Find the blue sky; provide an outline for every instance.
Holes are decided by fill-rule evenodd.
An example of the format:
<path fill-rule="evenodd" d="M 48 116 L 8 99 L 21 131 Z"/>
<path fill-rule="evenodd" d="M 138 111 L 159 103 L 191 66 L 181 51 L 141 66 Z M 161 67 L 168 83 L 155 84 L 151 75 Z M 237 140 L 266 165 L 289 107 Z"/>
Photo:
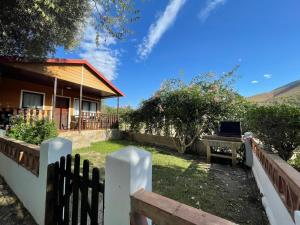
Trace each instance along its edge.
<path fill-rule="evenodd" d="M 119 41 L 109 38 L 102 38 L 99 47 L 94 44 L 95 30 L 90 26 L 86 27 L 83 38 L 77 49 L 68 53 L 59 47 L 56 57 L 67 58 L 84 58 L 88 60 L 107 76 L 118 87 L 125 93 L 126 97 L 121 99 L 121 105 L 129 105 L 136 107 L 140 101 L 149 97 L 157 90 L 165 79 L 177 77 L 183 72 L 182 77 L 187 81 L 196 75 L 211 71 L 218 73 L 231 70 L 235 65 L 240 64 L 238 72 L 240 78 L 236 84 L 237 91 L 244 96 L 248 96 L 268 91 L 292 81 L 300 79 L 300 1 L 295 0 L 170 0 L 146 0 L 137 2 L 137 6 L 141 11 L 141 19 L 130 27 L 135 32 L 125 40 Z M 115 105 L 115 100 L 107 102 L 111 105 Z"/>

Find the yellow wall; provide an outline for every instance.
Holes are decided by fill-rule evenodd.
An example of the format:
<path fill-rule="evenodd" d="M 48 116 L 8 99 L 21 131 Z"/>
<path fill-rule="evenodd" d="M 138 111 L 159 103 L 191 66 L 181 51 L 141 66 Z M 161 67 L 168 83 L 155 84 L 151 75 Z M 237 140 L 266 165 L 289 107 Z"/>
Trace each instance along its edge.
<path fill-rule="evenodd" d="M 81 65 L 63 64 L 52 64 L 32 63 L 10 63 L 9 65 L 16 68 L 21 68 L 22 70 L 48 75 L 46 76 L 56 77 L 59 79 L 79 84 L 81 83 L 81 79 L 82 67 Z M 98 78 L 98 76 L 93 73 L 88 69 L 84 66 L 83 72 L 84 76 L 83 81 L 83 85 L 99 90 L 105 91 L 113 94 L 117 94 L 111 88 Z"/>
<path fill-rule="evenodd" d="M 30 82 L 16 80 L 3 77 L 0 80 L 0 108 L 19 108 L 20 106 L 21 90 L 24 90 L 44 93 L 45 95 L 44 110 L 52 110 L 52 105 L 53 87 L 49 86 L 41 85 Z M 74 99 L 79 97 L 79 92 L 77 91 L 57 89 L 57 95 L 62 95 L 66 97 L 70 97 L 70 116 L 74 115 Z M 96 101 L 99 102 L 95 96 L 88 95 L 83 92 L 83 99 Z"/>

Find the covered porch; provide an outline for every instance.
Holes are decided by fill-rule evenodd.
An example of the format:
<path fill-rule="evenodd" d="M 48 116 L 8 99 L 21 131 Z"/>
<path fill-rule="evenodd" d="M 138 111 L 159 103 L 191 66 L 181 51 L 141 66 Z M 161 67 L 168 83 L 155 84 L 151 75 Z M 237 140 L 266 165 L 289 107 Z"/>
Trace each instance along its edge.
<path fill-rule="evenodd" d="M 8 125 L 10 116 L 17 115 L 21 116 L 30 123 L 37 119 L 46 119 L 53 120 L 61 132 L 65 132 L 71 130 L 89 130 L 112 129 L 118 128 L 118 119 L 119 97 L 124 95 L 98 71 L 85 60 L 61 60 L 53 59 L 42 62 L 18 62 L 0 59 L 0 125 L 2 129 Z M 115 114 L 107 114 L 102 111 L 102 106 L 103 100 L 109 98 L 116 98 L 116 107 L 117 109 Z"/>

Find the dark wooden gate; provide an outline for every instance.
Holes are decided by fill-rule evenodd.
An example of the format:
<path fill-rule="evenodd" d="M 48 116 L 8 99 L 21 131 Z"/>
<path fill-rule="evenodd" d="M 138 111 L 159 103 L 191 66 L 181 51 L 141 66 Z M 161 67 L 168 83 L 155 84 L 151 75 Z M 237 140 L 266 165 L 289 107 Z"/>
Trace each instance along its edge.
<path fill-rule="evenodd" d="M 46 208 L 45 225 L 99 225 L 103 224 L 104 196 L 104 183 L 100 181 L 100 174 L 98 168 L 93 168 L 91 178 L 90 180 L 90 167 L 88 159 L 83 161 L 82 173 L 81 174 L 80 161 L 80 155 L 76 154 L 73 162 L 71 154 L 66 157 L 61 157 L 60 162 L 48 165 L 47 188 Z M 101 206 L 99 199 L 101 193 L 102 197 L 102 204 Z"/>

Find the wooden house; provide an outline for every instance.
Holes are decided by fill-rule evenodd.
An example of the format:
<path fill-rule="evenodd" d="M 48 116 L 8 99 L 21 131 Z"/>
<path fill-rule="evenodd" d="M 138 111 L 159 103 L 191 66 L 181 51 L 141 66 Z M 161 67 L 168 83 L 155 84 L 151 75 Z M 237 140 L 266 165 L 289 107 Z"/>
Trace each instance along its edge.
<path fill-rule="evenodd" d="M 8 124 L 8 120 L 11 115 L 22 115 L 26 119 L 31 120 L 35 118 L 48 118 L 55 121 L 58 129 L 63 130 L 109 129 L 118 127 L 118 114 L 112 115 L 101 113 L 101 103 L 103 99 L 110 98 L 117 98 L 119 103 L 119 97 L 125 95 L 116 87 L 98 70 L 85 60 L 77 59 L 49 59 L 41 61 L 31 61 L 20 59 L 0 57 L 0 124 L 3 128 Z"/>

